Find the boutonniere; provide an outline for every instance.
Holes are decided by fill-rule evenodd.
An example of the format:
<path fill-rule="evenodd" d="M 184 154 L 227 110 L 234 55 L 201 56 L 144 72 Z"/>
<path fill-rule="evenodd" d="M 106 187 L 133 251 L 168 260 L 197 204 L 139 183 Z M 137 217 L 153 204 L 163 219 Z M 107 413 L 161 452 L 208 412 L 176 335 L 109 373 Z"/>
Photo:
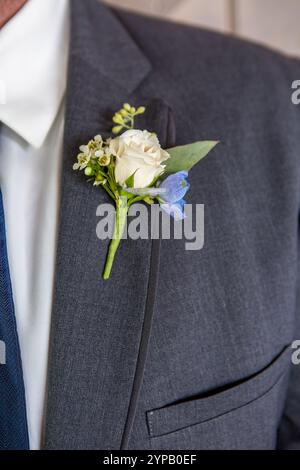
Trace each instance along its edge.
<path fill-rule="evenodd" d="M 142 106 L 135 108 L 127 103 L 113 117 L 114 126 L 111 132 L 115 136 L 105 140 L 99 135 L 96 136 L 85 145 L 80 146 L 77 162 L 73 166 L 74 170 L 84 171 L 84 173 L 94 185 L 103 188 L 115 202 L 116 212 L 113 237 L 110 243 L 103 275 L 104 280 L 109 279 L 115 256 L 123 234 L 129 209 L 134 203 L 142 201 L 148 204 L 159 203 L 162 209 L 177 220 L 185 218 L 184 209 L 185 202 L 184 197 L 189 189 L 188 174 L 192 167 L 201 160 L 219 143 L 215 141 L 202 141 L 165 150 L 161 146 L 156 134 L 147 130 L 140 130 L 135 127 L 135 119 L 146 112 L 146 108 Z"/>

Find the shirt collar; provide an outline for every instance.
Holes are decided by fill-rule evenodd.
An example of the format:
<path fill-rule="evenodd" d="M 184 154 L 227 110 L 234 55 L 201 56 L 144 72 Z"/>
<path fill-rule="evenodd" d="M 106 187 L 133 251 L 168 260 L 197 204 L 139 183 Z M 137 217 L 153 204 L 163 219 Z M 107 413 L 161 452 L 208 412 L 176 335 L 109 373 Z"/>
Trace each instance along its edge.
<path fill-rule="evenodd" d="M 61 103 L 66 87 L 69 38 L 69 0 L 30 0 L 0 31 L 0 82 L 2 93 L 2 103 L 0 103 L 0 120 L 33 146 L 38 148 L 42 145 L 54 121 Z"/>

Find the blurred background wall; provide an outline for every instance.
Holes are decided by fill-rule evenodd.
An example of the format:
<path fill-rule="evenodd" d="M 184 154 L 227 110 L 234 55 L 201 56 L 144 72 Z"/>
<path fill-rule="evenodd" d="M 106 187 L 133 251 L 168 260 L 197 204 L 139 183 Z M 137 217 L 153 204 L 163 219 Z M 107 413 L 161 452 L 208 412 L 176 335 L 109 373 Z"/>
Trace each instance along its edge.
<path fill-rule="evenodd" d="M 207 27 L 230 33 L 259 42 L 288 53 L 300 57 L 300 0 L 105 0 L 108 3 L 144 13 L 167 18 L 171 20 Z"/>

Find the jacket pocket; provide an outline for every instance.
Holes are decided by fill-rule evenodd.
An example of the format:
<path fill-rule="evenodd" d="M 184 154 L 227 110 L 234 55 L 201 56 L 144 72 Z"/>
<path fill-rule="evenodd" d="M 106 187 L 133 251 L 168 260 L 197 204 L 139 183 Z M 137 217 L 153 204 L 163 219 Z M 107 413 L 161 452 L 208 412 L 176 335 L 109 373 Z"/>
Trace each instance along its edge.
<path fill-rule="evenodd" d="M 291 353 L 290 347 L 286 347 L 283 351 L 272 363 L 261 371 L 236 385 L 229 386 L 222 392 L 211 394 L 206 398 L 193 398 L 161 408 L 152 410 L 147 412 L 147 416 L 148 428 L 150 437 L 160 437 L 189 427 L 208 422 L 245 406 L 265 395 L 280 381 L 285 372 L 288 372 L 289 368 Z"/>

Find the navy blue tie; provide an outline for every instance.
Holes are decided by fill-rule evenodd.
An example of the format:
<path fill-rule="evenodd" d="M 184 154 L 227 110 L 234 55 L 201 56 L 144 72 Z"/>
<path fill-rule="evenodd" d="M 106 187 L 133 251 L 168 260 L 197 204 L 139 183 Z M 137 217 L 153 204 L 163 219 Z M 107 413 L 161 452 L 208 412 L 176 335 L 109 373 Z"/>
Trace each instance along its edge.
<path fill-rule="evenodd" d="M 5 222 L 2 195 L 0 189 L 0 450 L 25 450 L 29 449 L 29 444 L 26 413 L 25 396 L 21 359 L 16 324 L 8 261 L 6 242 Z"/>

